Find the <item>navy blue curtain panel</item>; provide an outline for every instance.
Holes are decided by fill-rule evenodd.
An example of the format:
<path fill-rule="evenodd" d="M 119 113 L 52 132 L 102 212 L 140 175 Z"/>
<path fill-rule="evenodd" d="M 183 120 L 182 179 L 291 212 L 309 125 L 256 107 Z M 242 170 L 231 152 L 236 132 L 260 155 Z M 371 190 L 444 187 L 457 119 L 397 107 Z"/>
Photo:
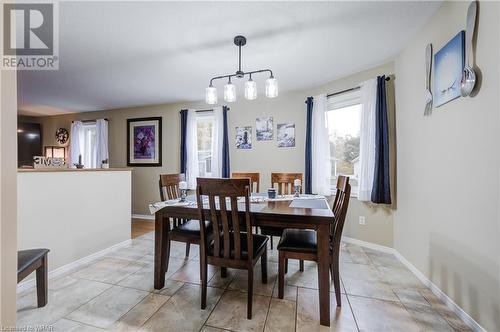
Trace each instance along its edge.
<path fill-rule="evenodd" d="M 371 202 L 379 204 L 391 204 L 390 180 L 389 171 L 389 137 L 388 120 L 386 94 L 386 90 L 385 85 L 386 79 L 385 75 L 377 77 L 377 90 L 376 113 L 376 117 L 375 166 L 373 187 L 371 197 Z"/>
<path fill-rule="evenodd" d="M 222 158 L 222 177 L 225 178 L 229 178 L 230 176 L 230 166 L 229 147 L 228 132 L 228 128 L 227 113 L 229 109 L 229 107 L 225 106 L 223 106 L 223 135 Z"/>
<path fill-rule="evenodd" d="M 312 131 L 312 123 L 313 101 L 313 97 L 307 97 L 306 102 L 307 107 L 306 122 L 306 128 L 305 151 L 305 180 L 304 191 L 307 195 L 312 193 Z"/>
<path fill-rule="evenodd" d="M 181 119 L 181 130 L 180 151 L 180 173 L 186 174 L 187 156 L 186 138 L 187 120 L 188 111 L 189 110 L 185 109 L 180 111 Z"/>

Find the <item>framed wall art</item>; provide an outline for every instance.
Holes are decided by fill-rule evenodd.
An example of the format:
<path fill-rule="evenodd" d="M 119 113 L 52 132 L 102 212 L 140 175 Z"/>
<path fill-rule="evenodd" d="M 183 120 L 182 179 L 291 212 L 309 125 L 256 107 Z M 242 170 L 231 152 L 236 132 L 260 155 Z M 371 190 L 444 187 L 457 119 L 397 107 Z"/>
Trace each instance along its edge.
<path fill-rule="evenodd" d="M 462 72 L 465 64 L 464 57 L 464 50 L 465 36 L 464 31 L 461 31 L 436 53 L 434 57 L 434 96 L 436 108 L 448 102 L 461 96 L 461 92 L 460 92 Z"/>
<path fill-rule="evenodd" d="M 162 117 L 150 117 L 148 118 L 143 118 L 127 119 L 127 166 L 162 166 Z"/>

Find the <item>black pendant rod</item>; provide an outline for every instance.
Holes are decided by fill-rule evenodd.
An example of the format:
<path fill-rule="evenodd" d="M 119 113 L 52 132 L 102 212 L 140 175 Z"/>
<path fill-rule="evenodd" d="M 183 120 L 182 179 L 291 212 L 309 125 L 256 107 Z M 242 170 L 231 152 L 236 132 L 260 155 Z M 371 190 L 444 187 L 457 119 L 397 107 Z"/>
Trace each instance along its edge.
<path fill-rule="evenodd" d="M 241 69 L 241 47 L 245 45 L 246 45 L 246 38 L 243 36 L 239 35 L 234 38 L 234 44 L 239 47 L 238 48 L 238 70 L 233 74 L 223 75 L 214 77 L 210 79 L 210 83 L 209 86 L 212 87 L 213 85 L 213 81 L 219 79 L 227 78 L 230 81 L 232 77 L 242 78 L 246 75 L 250 75 L 250 79 L 252 74 L 260 73 L 265 72 L 269 72 L 270 74 L 270 78 L 274 78 L 274 76 L 272 70 L 268 69 L 257 70 L 255 71 L 243 72 Z"/>

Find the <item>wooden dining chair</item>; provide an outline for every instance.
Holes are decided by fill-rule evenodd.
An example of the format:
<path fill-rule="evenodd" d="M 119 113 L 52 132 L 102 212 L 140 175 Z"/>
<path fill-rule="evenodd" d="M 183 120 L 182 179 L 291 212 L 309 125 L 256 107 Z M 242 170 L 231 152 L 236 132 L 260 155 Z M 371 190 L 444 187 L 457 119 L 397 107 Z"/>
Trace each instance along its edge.
<path fill-rule="evenodd" d="M 251 188 L 250 188 L 252 193 L 259 193 L 260 191 L 260 173 L 252 173 L 246 172 L 248 173 L 238 172 L 233 172 L 231 177 L 234 178 L 249 178 L 251 182 Z"/>
<path fill-rule="evenodd" d="M 317 240 L 316 231 L 311 230 L 289 229 L 285 229 L 277 247 L 279 254 L 278 279 L 278 297 L 283 300 L 284 292 L 284 276 L 286 272 L 286 259 L 292 259 L 306 260 L 318 262 L 317 247 Z M 339 269 L 339 257 L 341 238 L 343 228 L 347 212 L 350 196 L 351 187 L 349 183 L 349 177 L 339 176 L 337 182 L 337 190 L 332 210 L 334 215 L 330 225 L 330 270 L 334 283 L 337 306 L 341 306 L 340 280 Z"/>
<path fill-rule="evenodd" d="M 208 221 L 212 230 L 212 242 L 207 236 L 205 230 L 201 228 L 200 260 L 202 292 L 201 297 L 201 309 L 206 309 L 207 285 L 207 268 L 208 264 L 221 267 L 221 274 L 225 278 L 225 269 L 230 268 L 248 270 L 248 289 L 247 318 L 251 320 L 252 314 L 253 288 L 253 269 L 260 258 L 261 262 L 262 283 L 267 283 L 267 247 L 268 237 L 252 233 L 252 227 L 250 213 L 250 179 L 229 179 L 197 178 L 197 194 L 198 212 L 200 223 Z M 244 197 L 246 202 L 238 204 L 238 197 Z M 203 196 L 208 197 L 208 209 L 203 200 Z M 245 228 L 239 228 L 241 220 Z"/>
<path fill-rule="evenodd" d="M 186 257 L 189 257 L 191 243 L 195 244 L 199 244 L 200 240 L 200 235 L 199 220 L 189 220 L 177 218 L 172 218 L 172 227 L 169 233 L 169 238 L 167 248 L 167 257 L 169 257 L 170 245 L 170 241 L 182 242 L 186 243 Z M 180 197 L 178 186 L 180 181 L 185 181 L 185 177 L 184 174 L 161 174 L 159 182 L 160 195 L 161 201 L 176 199 Z M 168 224 L 170 228 L 170 219 Z"/>
<path fill-rule="evenodd" d="M 276 185 L 278 190 L 278 195 L 288 195 L 294 193 L 294 180 L 297 179 L 303 181 L 303 173 L 271 173 L 271 187 L 274 189 Z M 281 236 L 283 232 L 284 228 L 275 227 L 271 227 L 261 226 L 261 234 L 266 235 L 271 237 L 270 242 L 272 250 L 273 248 L 273 236 Z M 301 191 L 302 194 L 302 188 Z"/>

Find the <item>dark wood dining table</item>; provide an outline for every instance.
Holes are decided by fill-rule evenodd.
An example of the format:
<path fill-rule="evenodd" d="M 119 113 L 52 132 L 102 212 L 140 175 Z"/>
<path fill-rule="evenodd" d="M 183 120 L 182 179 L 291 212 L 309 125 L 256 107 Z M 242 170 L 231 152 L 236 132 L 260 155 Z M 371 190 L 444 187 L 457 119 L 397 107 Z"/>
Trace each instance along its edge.
<path fill-rule="evenodd" d="M 318 254 L 319 259 L 318 265 L 320 324 L 326 326 L 330 326 L 330 312 L 329 239 L 329 229 L 333 216 L 332 208 L 334 197 L 327 196 L 326 200 L 330 208 L 300 208 L 290 207 L 291 200 L 265 200 L 251 204 L 251 217 L 253 226 L 269 226 L 302 229 L 311 229 L 317 231 Z M 154 289 L 161 289 L 165 286 L 166 262 L 166 249 L 170 226 L 169 218 L 198 219 L 198 212 L 196 204 L 184 206 L 174 205 L 166 206 L 155 212 L 155 233 L 154 266 Z"/>

